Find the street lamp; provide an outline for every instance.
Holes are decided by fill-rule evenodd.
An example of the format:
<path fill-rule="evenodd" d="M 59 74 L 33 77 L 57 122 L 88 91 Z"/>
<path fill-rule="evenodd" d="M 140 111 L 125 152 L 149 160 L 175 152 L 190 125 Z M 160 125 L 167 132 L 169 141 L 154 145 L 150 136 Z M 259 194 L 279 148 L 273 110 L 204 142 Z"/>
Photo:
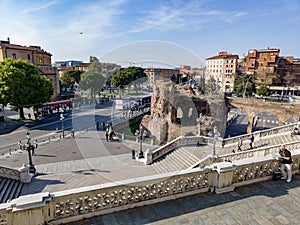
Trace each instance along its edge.
<path fill-rule="evenodd" d="M 139 149 L 138 158 L 144 158 L 144 155 L 142 149 L 142 142 L 143 138 L 147 135 L 147 132 L 141 124 L 139 128 L 139 129 L 136 130 L 135 135 L 138 138 L 139 142 Z"/>
<path fill-rule="evenodd" d="M 214 126 L 213 131 L 214 139 L 213 152 L 213 156 L 216 156 L 216 143 L 220 135 L 220 133 L 218 131 L 216 126 Z"/>
<path fill-rule="evenodd" d="M 27 130 L 26 134 L 27 138 L 27 143 L 26 145 L 28 153 L 29 161 L 29 172 L 34 174 L 35 176 L 36 174 L 36 168 L 35 168 L 33 163 L 32 161 L 32 157 L 31 152 L 32 148 L 36 147 L 32 145 L 31 144 L 30 134 Z"/>
<path fill-rule="evenodd" d="M 60 119 L 62 123 L 62 136 L 64 139 L 64 117 L 62 113 L 60 115 Z"/>
<path fill-rule="evenodd" d="M 200 113 L 198 118 L 197 121 L 199 123 L 198 130 L 198 136 L 201 136 L 201 121 L 202 113 Z"/>

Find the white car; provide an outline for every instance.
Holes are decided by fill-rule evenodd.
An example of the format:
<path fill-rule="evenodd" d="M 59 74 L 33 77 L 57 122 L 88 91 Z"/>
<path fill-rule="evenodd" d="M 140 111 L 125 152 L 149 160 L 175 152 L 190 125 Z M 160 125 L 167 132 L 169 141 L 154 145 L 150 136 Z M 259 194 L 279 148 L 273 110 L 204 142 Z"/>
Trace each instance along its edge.
<path fill-rule="evenodd" d="M 270 97 L 280 97 L 280 95 L 276 93 L 272 94 L 271 93 Z"/>

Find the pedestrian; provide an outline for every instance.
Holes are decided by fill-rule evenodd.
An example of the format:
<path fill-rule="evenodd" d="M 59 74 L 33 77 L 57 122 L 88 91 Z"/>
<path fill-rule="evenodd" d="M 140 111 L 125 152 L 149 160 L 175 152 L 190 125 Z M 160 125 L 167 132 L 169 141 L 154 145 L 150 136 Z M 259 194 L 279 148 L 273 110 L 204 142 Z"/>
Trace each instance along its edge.
<path fill-rule="evenodd" d="M 32 152 L 32 156 L 35 156 L 35 146 L 34 145 L 30 145 L 31 150 Z"/>
<path fill-rule="evenodd" d="M 20 140 L 18 144 L 19 144 L 19 149 L 22 150 L 23 148 L 21 140 Z"/>
<path fill-rule="evenodd" d="M 36 150 L 38 147 L 37 138 L 34 142 L 34 146 Z"/>
<path fill-rule="evenodd" d="M 249 139 L 250 143 L 249 142 L 250 148 L 251 149 L 253 149 L 254 136 L 252 133 Z"/>
<path fill-rule="evenodd" d="M 286 146 L 281 146 L 279 152 L 280 157 L 279 158 L 281 161 L 281 166 L 280 168 L 282 175 L 281 179 L 284 180 L 286 180 L 287 183 L 291 182 L 292 178 L 292 161 L 291 152 L 284 147 Z M 287 174 L 286 172 L 287 170 Z"/>
<path fill-rule="evenodd" d="M 106 126 L 105 137 L 106 135 L 106 140 L 108 143 L 109 139 L 109 128 L 110 127 Z"/>
<path fill-rule="evenodd" d="M 97 132 L 99 130 L 99 126 L 100 124 L 98 120 L 96 123 L 96 128 Z"/>
<path fill-rule="evenodd" d="M 71 131 L 71 132 L 73 139 L 75 136 L 75 132 L 73 128 Z"/>
<path fill-rule="evenodd" d="M 238 143 L 238 151 L 242 151 L 241 146 L 242 148 L 243 141 L 242 143 L 242 138 L 239 138 Z"/>

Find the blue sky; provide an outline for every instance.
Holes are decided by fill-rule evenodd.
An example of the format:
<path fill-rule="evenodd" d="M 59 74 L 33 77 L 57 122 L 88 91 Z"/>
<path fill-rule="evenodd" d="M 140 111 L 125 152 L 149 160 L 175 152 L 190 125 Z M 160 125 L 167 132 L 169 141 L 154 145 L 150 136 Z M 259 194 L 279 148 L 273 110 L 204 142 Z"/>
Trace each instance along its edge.
<path fill-rule="evenodd" d="M 237 55 L 247 54 L 248 49 L 258 49 L 270 47 L 279 47 L 283 56 L 292 55 L 300 58 L 300 0 L 249 0 L 245 1 L 237 0 L 94 0 L 0 0 L 1 16 L 0 14 L 1 28 L 0 39 L 5 41 L 8 36 L 12 43 L 26 45 L 38 45 L 53 54 L 52 61 L 69 59 L 88 61 L 90 54 L 101 58 L 111 51 L 128 44 L 150 40 L 176 45 L 188 50 L 203 60 L 214 55 L 219 51 L 226 50 Z M 164 54 L 164 48 L 153 49 L 153 45 L 151 51 L 156 51 L 158 55 Z M 124 57 L 115 61 L 133 61 Z M 116 58 L 122 54 L 115 54 Z"/>

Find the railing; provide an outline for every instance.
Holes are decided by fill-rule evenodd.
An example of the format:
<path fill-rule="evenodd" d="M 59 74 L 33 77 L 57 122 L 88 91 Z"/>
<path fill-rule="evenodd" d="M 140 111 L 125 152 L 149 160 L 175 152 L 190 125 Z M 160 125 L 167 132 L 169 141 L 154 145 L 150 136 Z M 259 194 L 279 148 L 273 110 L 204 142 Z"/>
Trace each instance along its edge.
<path fill-rule="evenodd" d="M 0 168 L 0 177 L 10 178 L 11 179 L 20 180 L 20 171 L 17 169 L 8 167 L 1 165 Z"/>
<path fill-rule="evenodd" d="M 253 134 L 255 138 L 265 137 L 269 136 L 286 132 L 291 132 L 295 126 L 298 126 L 298 123 L 292 123 L 294 124 L 290 124 L 282 126 L 269 129 L 260 131 L 253 132 L 252 134 Z M 223 140 L 223 145 L 234 144 L 236 144 L 237 143 L 239 138 L 241 138 L 244 140 L 249 140 L 251 134 L 244 134 L 246 135 L 242 135 L 235 137 L 227 138 Z"/>
<path fill-rule="evenodd" d="M 279 162 L 271 157 L 264 156 L 251 161 L 235 163 L 226 162 L 216 163 L 205 169 L 194 169 L 173 173 L 169 173 L 98 185 L 51 193 L 42 193 L 25 196 L 22 196 L 7 203 L 0 205 L 0 221 L 2 225 L 21 224 L 29 224 L 33 225 L 42 224 L 61 224 L 110 213 L 141 206 L 152 204 L 195 194 L 213 191 L 218 194 L 234 190 L 235 187 L 271 179 L 273 172 L 278 170 L 279 166 Z M 294 151 L 293 158 L 293 173 L 298 172 L 300 161 L 300 151 Z"/>
<path fill-rule="evenodd" d="M 190 145 L 207 145 L 205 144 L 213 143 L 214 139 L 210 137 L 198 136 L 181 136 L 177 138 L 168 143 L 149 153 L 149 154 L 153 155 L 149 157 L 153 160 L 147 160 L 148 155 L 146 155 L 146 159 L 145 161 L 147 164 L 151 163 L 169 152 L 181 146 Z"/>
<path fill-rule="evenodd" d="M 281 145 L 282 144 L 278 145 L 263 147 L 251 150 L 244 151 L 233 153 L 223 155 L 216 157 L 208 156 L 191 166 L 190 169 L 198 167 L 199 168 L 204 168 L 211 165 L 211 164 L 219 162 L 236 162 L 240 160 L 253 159 L 266 156 L 273 154 L 278 154 Z M 300 141 L 296 141 L 296 142 L 285 143 L 285 147 L 291 151 L 293 153 L 295 150 L 300 149 Z"/>
<path fill-rule="evenodd" d="M 25 163 L 23 166 L 17 169 L 1 165 L 0 168 L 0 177 L 8 178 L 11 179 L 18 180 L 24 183 L 26 183 L 30 182 L 33 175 L 31 174 L 29 174 L 29 170 L 27 165 L 26 167 Z"/>

